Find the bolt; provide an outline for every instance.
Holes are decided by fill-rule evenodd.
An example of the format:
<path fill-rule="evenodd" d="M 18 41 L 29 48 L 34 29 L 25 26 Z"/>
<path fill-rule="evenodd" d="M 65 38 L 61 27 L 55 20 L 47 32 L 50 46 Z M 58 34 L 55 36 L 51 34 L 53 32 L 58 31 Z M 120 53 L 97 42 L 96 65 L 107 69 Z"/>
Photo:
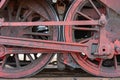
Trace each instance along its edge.
<path fill-rule="evenodd" d="M 116 47 L 115 50 L 118 52 L 120 52 L 120 48 Z"/>
<path fill-rule="evenodd" d="M 101 25 L 105 25 L 107 22 L 106 18 L 104 14 L 102 14 L 100 20 L 99 21 Z"/>
<path fill-rule="evenodd" d="M 100 21 L 101 26 L 102 25 L 105 25 L 107 23 L 105 22 L 107 21 L 104 20 Z"/>

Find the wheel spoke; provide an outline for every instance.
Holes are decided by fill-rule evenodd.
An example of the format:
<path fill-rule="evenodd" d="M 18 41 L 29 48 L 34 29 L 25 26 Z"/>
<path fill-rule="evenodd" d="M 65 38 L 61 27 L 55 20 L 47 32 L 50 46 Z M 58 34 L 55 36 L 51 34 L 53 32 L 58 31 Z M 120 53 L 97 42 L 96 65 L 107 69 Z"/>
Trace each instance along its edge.
<path fill-rule="evenodd" d="M 18 54 L 15 54 L 14 57 L 15 57 L 16 67 L 18 68 L 22 67 L 20 65 L 19 57 Z"/>
<path fill-rule="evenodd" d="M 20 12 L 22 7 L 21 3 L 20 6 L 18 8 L 16 16 L 15 21 L 19 21 Z"/>
<path fill-rule="evenodd" d="M 9 21 L 12 21 L 12 9 L 10 8 L 8 8 L 8 11 Z"/>
<path fill-rule="evenodd" d="M 94 20 L 85 14 L 79 11 L 77 11 L 77 14 L 81 15 L 86 18 L 90 20 Z"/>
<path fill-rule="evenodd" d="M 4 68 L 5 68 L 6 62 L 7 64 L 7 59 L 9 56 L 10 55 L 6 55 L 3 59 L 1 67 Z"/>
<path fill-rule="evenodd" d="M 87 60 L 87 59 L 88 58 L 86 54 L 85 57 L 82 59 Z"/>
<path fill-rule="evenodd" d="M 117 59 L 115 55 L 114 57 L 114 66 L 116 70 L 118 66 L 117 63 Z"/>
<path fill-rule="evenodd" d="M 48 37 L 44 36 L 41 36 L 40 39 L 44 40 L 48 40 Z"/>
<path fill-rule="evenodd" d="M 33 64 L 34 60 L 30 54 L 27 54 L 28 57 Z"/>
<path fill-rule="evenodd" d="M 46 21 L 46 19 L 42 17 L 41 17 L 39 21 L 44 21 L 42 22 Z"/>
<path fill-rule="evenodd" d="M 23 15 L 23 19 L 20 21 L 23 22 L 31 15 L 29 14 L 33 14 L 31 13 L 34 11 L 30 10 L 28 11 Z"/>
<path fill-rule="evenodd" d="M 46 14 L 44 10 L 43 7 L 39 6 L 39 2 L 37 3 L 35 1 L 32 1 L 32 0 L 29 1 L 26 1 L 28 4 L 27 5 L 30 9 L 39 14 L 41 17 L 44 18 L 46 21 L 49 21 L 49 19 L 48 16 L 46 16 Z M 33 3 L 37 5 L 34 5 L 34 7 L 30 7 L 33 6 Z M 31 1 L 31 2 L 30 2 Z"/>
<path fill-rule="evenodd" d="M 51 36 L 51 34 L 43 33 L 36 33 L 30 32 L 32 33 L 24 33 L 24 35 L 32 35 L 43 36 Z"/>
<path fill-rule="evenodd" d="M 24 54 L 23 60 L 26 61 L 26 54 Z"/>
<path fill-rule="evenodd" d="M 87 38 L 79 41 L 80 45 L 81 44 L 88 41 L 92 39 L 92 37 L 88 38 Z"/>
<path fill-rule="evenodd" d="M 103 61 L 103 59 L 101 59 L 98 66 L 98 69 L 101 69 Z"/>
<path fill-rule="evenodd" d="M 95 28 L 91 28 L 79 27 L 74 27 L 72 28 L 76 30 L 80 30 L 91 31 L 98 31 L 100 30 Z"/>
<path fill-rule="evenodd" d="M 38 53 L 34 54 L 35 59 L 39 58 L 37 56 L 37 54 Z"/>
<path fill-rule="evenodd" d="M 95 5 L 92 0 L 89 0 L 89 1 L 93 7 L 96 11 L 99 16 L 101 16 L 101 13 L 100 12 Z"/>

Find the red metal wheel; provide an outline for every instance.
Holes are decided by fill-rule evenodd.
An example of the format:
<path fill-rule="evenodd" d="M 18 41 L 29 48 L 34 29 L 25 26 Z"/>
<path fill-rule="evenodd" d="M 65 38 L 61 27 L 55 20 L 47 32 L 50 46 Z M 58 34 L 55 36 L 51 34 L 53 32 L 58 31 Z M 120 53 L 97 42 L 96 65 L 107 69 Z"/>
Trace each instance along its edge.
<path fill-rule="evenodd" d="M 100 44 L 99 43 L 101 34 L 100 31 L 100 26 L 96 25 L 87 25 L 85 24 L 81 26 L 65 26 L 64 31 L 65 36 L 65 40 L 68 42 L 75 42 L 79 44 L 84 44 L 90 48 L 92 48 L 90 52 L 88 53 L 83 53 L 81 50 L 81 53 L 71 53 L 71 54 L 76 61 L 82 68 L 83 69 L 88 72 L 92 74 L 97 76 L 110 77 L 116 77 L 120 76 L 120 70 L 119 66 L 120 61 L 119 57 L 120 57 L 119 55 L 114 55 L 115 51 L 110 53 L 114 54 L 113 55 L 113 57 L 109 59 L 107 57 L 106 59 L 101 57 L 94 56 L 94 58 L 90 57 L 94 55 L 93 53 L 99 49 L 97 48 Z M 116 13 L 97 0 L 75 0 L 73 3 L 73 4 L 69 10 L 68 14 L 66 16 L 66 21 L 77 20 L 81 21 L 90 20 L 100 20 L 102 14 L 104 14 L 105 15 L 108 22 L 107 25 L 104 25 L 105 29 L 109 33 L 107 36 L 108 41 L 113 42 L 120 37 L 118 36 L 110 36 L 112 33 L 112 35 L 117 33 L 120 30 L 116 30 L 119 29 L 117 25 L 118 23 L 120 26 L 119 21 L 120 17 L 119 16 L 115 16 L 116 14 Z M 94 40 L 94 42 L 91 42 L 89 41 Z M 89 44 L 88 44 L 89 42 L 91 43 Z M 105 51 L 105 49 L 102 50 Z M 106 42 L 107 44 L 107 41 Z"/>
<path fill-rule="evenodd" d="M 42 54 L 42 53 L 27 54 L 23 54 L 19 53 L 21 54 L 13 54 L 7 55 L 1 58 L 0 63 L 0 77 L 9 78 L 17 78 L 29 76 L 33 75 L 37 73 L 42 70 L 45 66 L 49 62 L 53 55 L 53 54 L 46 53 Z M 22 0 L 24 1 L 18 0 L 10 0 L 5 9 L 1 11 L 1 16 L 5 18 L 5 21 L 15 22 L 13 21 L 20 22 L 40 21 L 44 21 L 57 20 L 58 19 L 55 13 L 53 8 L 44 0 Z M 57 27 L 41 26 L 35 26 L 15 27 L 11 27 L 7 26 L 9 27 L 2 27 L 0 32 L 1 34 L 1 36 L 18 37 L 25 38 L 39 39 L 44 40 L 57 40 L 58 34 L 58 29 Z M 12 49 L 13 46 L 4 45 L 7 47 L 9 47 Z"/>

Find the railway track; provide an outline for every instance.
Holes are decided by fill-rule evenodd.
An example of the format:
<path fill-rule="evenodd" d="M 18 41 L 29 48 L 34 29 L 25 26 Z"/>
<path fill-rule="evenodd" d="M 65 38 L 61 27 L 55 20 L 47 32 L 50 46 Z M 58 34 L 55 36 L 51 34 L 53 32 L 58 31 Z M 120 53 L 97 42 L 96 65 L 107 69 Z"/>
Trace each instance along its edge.
<path fill-rule="evenodd" d="M 38 74 L 32 77 L 35 77 L 33 78 L 39 77 L 37 78 L 42 77 L 95 77 L 91 75 L 80 69 L 71 70 L 67 69 L 63 71 L 62 71 L 55 69 L 46 69 L 44 70 Z"/>
<path fill-rule="evenodd" d="M 22 78 L 16 80 L 119 80 L 120 80 L 120 78 L 109 78 L 97 77 L 92 75 L 88 73 L 87 73 L 81 69 L 79 69 L 71 70 L 67 69 L 63 71 L 61 71 L 57 69 L 53 68 L 54 69 L 45 69 L 36 75 L 28 78 Z M 17 79 L 0 79 L 1 80 L 15 80 Z"/>

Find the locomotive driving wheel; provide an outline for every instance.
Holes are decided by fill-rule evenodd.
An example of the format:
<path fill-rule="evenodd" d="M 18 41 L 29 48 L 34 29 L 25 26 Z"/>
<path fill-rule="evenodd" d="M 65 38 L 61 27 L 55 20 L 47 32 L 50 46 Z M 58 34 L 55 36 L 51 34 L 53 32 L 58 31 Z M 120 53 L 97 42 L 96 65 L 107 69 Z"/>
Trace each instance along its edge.
<path fill-rule="evenodd" d="M 53 54 L 45 53 L 31 53 L 31 51 L 28 55 L 28 53 L 26 54 L 22 53 L 18 54 L 12 54 L 4 56 L 0 58 L 0 77 L 9 78 L 18 78 L 22 77 L 31 76 L 37 73 L 43 69 L 47 64 L 53 56 Z M 47 21 L 51 21 L 51 20 L 55 21 L 59 19 L 57 18 L 53 8 L 44 0 L 10 0 L 7 5 L 5 9 L 2 11 L 0 16 L 5 18 L 5 21 L 14 22 L 31 22 L 42 21 L 40 22 Z M 1 36 L 18 37 L 23 38 L 42 40 L 57 40 L 58 34 L 58 29 L 57 27 L 47 26 L 34 26 L 16 27 L 9 26 L 7 27 L 2 27 L 0 32 L 1 34 Z M 24 48 L 23 47 L 17 46 L 3 45 L 10 48 L 12 48 L 11 49 L 16 47 L 20 48 Z"/>
<path fill-rule="evenodd" d="M 74 42 L 79 44 L 83 44 L 87 45 L 89 50 L 85 53 L 81 51 L 81 53 L 71 53 L 71 54 L 75 60 L 81 67 L 81 68 L 90 73 L 97 76 L 110 77 L 116 77 L 120 76 L 120 57 L 118 54 L 114 54 L 116 53 L 114 46 L 114 42 L 120 38 L 118 34 L 119 34 L 119 30 L 118 26 L 120 22 L 119 21 L 120 18 L 118 14 L 112 10 L 105 6 L 106 5 L 102 3 L 98 0 L 75 0 L 69 10 L 67 15 L 66 16 L 66 21 L 83 21 L 84 24 L 84 21 L 88 21 L 96 20 L 100 21 L 100 25 L 89 25 L 87 24 L 81 25 L 67 26 L 66 25 L 64 29 L 65 39 L 68 42 Z M 116 35 L 118 36 L 115 36 Z"/>

